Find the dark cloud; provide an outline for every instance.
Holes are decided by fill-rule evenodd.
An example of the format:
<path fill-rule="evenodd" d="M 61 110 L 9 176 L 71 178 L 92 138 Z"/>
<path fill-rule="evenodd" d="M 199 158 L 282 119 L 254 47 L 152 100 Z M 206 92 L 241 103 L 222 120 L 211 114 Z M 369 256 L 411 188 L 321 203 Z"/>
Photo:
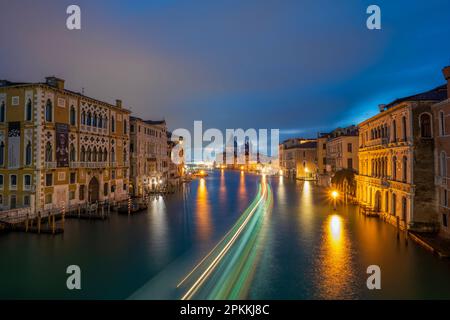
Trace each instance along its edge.
<path fill-rule="evenodd" d="M 448 18 L 450 3 L 435 0 L 410 2 L 378 1 L 382 11 L 382 31 L 370 31 L 365 28 L 367 1 L 173 1 L 77 1 L 82 10 L 82 31 L 65 30 L 65 9 L 71 3 L 67 1 L 2 1 L 0 13 L 0 62 L 1 78 L 24 81 L 40 81 L 44 76 L 54 74 L 66 79 L 68 87 L 108 101 L 120 98 L 140 117 L 167 120 L 171 128 L 183 127 L 190 128 L 194 120 L 204 120 L 204 127 L 232 128 L 239 127 L 280 128 L 283 135 L 313 135 L 317 132 L 358 121 L 376 112 L 378 103 L 386 103 L 398 96 L 429 88 L 444 82 L 439 69 L 450 62 L 450 25 Z"/>

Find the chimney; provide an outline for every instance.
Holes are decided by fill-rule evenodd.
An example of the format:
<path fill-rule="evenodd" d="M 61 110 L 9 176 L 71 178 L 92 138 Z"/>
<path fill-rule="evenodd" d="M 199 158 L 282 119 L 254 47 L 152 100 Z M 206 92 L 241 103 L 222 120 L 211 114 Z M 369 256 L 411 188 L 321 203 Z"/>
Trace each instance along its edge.
<path fill-rule="evenodd" d="M 378 107 L 379 107 L 379 111 L 381 112 L 385 111 L 386 104 L 379 104 Z"/>
<path fill-rule="evenodd" d="M 450 99 L 450 66 L 445 66 L 442 71 L 445 79 L 447 80 L 447 99 Z"/>
<path fill-rule="evenodd" d="M 44 78 L 46 79 L 46 84 L 48 85 L 56 88 L 62 90 L 64 89 L 64 86 L 65 80 L 58 78 L 54 76 Z"/>
<path fill-rule="evenodd" d="M 123 107 L 122 106 L 122 100 L 118 99 L 116 99 L 116 106 L 119 108 Z"/>

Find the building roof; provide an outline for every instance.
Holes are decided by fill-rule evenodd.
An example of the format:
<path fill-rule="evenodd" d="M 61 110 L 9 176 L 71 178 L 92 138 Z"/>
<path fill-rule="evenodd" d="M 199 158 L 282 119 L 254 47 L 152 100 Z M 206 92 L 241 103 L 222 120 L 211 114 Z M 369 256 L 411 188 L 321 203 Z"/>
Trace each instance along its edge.
<path fill-rule="evenodd" d="M 125 108 L 119 107 L 118 106 L 111 103 L 107 102 L 88 96 L 83 93 L 78 92 L 74 91 L 64 88 L 61 89 L 55 86 L 50 84 L 47 82 L 37 82 L 33 83 L 29 82 L 14 82 L 7 80 L 0 80 L 0 88 L 4 88 L 18 86 L 27 86 L 38 85 L 50 87 L 53 89 L 62 91 L 71 94 L 79 96 L 87 99 L 96 101 L 103 104 L 106 104 L 111 107 L 120 109 L 121 110 L 127 113 L 131 113 L 131 111 Z M 57 80 L 61 80 L 64 81 L 64 80 L 53 77 L 48 77 L 45 79 L 49 78 L 53 78 Z"/>
<path fill-rule="evenodd" d="M 417 94 L 401 98 L 399 98 L 388 104 L 383 108 L 386 110 L 394 106 L 403 102 L 412 101 L 442 101 L 447 99 L 447 86 L 448 85 L 444 84 L 433 89 Z"/>
<path fill-rule="evenodd" d="M 144 120 L 144 122 L 151 125 L 155 125 L 166 124 L 166 121 L 164 120 Z"/>
<path fill-rule="evenodd" d="M 294 149 L 313 149 L 317 148 L 317 142 L 315 141 L 311 141 L 309 142 L 302 143 L 300 144 L 296 144 L 285 148 L 285 150 Z"/>

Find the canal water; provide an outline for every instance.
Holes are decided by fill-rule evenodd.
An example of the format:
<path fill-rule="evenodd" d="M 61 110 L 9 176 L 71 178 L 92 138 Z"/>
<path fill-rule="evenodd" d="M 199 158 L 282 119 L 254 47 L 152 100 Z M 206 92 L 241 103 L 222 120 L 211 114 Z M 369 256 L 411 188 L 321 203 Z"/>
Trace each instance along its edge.
<path fill-rule="evenodd" d="M 130 217 L 113 214 L 108 221 L 66 220 L 65 234 L 55 236 L 18 233 L 0 234 L 0 298 L 58 299 L 153 299 L 180 298 L 184 293 L 175 286 L 204 256 L 220 242 L 258 195 L 261 177 L 253 174 L 214 171 L 207 178 L 192 181 L 184 190 L 164 198 L 154 199 L 147 211 Z M 368 218 L 358 214 L 357 206 L 340 204 L 335 211 L 325 191 L 310 182 L 293 181 L 271 176 L 268 180 L 273 197 L 270 210 L 265 211 L 254 248 L 257 253 L 253 269 L 248 271 L 249 283 L 247 297 L 254 299 L 367 299 L 450 298 L 450 262 L 439 259 L 410 240 L 397 236 L 395 228 L 375 218 Z M 77 264 L 81 269 L 81 290 L 68 290 L 66 286 L 66 267 Z M 367 275 L 366 270 L 369 265 L 378 265 L 381 270 L 381 290 L 368 290 L 366 285 Z"/>

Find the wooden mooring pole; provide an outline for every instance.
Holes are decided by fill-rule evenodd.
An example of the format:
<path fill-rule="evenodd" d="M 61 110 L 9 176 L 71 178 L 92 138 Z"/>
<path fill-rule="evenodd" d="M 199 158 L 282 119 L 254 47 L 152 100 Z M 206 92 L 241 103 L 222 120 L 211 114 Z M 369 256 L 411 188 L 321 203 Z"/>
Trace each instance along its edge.
<path fill-rule="evenodd" d="M 39 210 L 38 215 L 38 219 L 37 217 L 38 221 L 37 220 L 38 227 L 38 234 L 40 234 L 41 226 L 41 213 Z"/>
<path fill-rule="evenodd" d="M 52 219 L 51 218 L 52 222 L 52 232 L 53 236 L 55 234 L 56 226 L 55 218 L 56 216 L 56 212 L 51 215 Z"/>
<path fill-rule="evenodd" d="M 28 232 L 29 218 L 29 213 L 26 214 L 25 227 L 25 232 Z"/>
<path fill-rule="evenodd" d="M 65 205 L 63 202 L 62 213 L 61 222 L 62 226 L 62 230 L 64 230 L 65 220 Z"/>

